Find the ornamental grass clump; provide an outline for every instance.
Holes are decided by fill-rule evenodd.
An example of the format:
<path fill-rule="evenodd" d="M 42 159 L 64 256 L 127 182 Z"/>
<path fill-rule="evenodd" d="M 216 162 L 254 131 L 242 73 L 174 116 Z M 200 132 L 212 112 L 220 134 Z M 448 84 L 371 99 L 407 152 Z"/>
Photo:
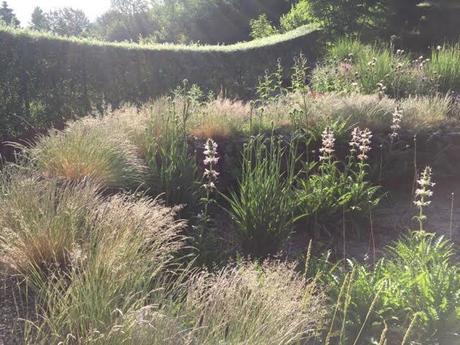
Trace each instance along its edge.
<path fill-rule="evenodd" d="M 78 182 L 88 179 L 109 188 L 136 188 L 145 181 L 145 165 L 138 155 L 136 147 L 131 143 L 121 126 L 116 130 L 111 126 L 106 126 L 103 119 L 86 118 L 70 124 L 64 131 L 52 131 L 46 136 L 42 136 L 34 146 L 26 149 L 26 153 L 37 170 L 45 177 L 54 177 L 59 179 Z"/>
<path fill-rule="evenodd" d="M 144 198 L 138 199 L 132 196 L 117 195 L 91 209 L 91 221 L 88 233 L 81 245 L 81 254 L 67 274 L 56 278 L 39 292 L 44 307 L 40 317 L 40 322 L 31 334 L 33 344 L 82 344 L 102 342 L 119 329 L 118 325 L 123 316 L 144 306 L 149 303 L 164 303 L 163 291 L 167 286 L 167 277 L 178 267 L 177 254 L 184 246 L 185 240 L 181 234 L 185 226 L 185 222 L 174 220 L 178 210 L 165 207 L 161 202 Z M 122 332 L 114 333 L 121 343 L 128 341 L 127 335 Z"/>
<path fill-rule="evenodd" d="M 224 196 L 229 204 L 229 213 L 236 226 L 241 248 L 245 255 L 251 255 L 262 258 L 279 251 L 291 232 L 294 219 L 294 211 L 295 207 L 293 187 L 294 173 L 293 169 L 294 153 L 295 149 L 289 146 L 285 149 L 281 140 L 272 135 L 267 141 L 262 135 L 250 139 L 243 150 L 242 172 L 238 190 L 231 193 L 229 197 Z M 283 170 L 283 166 L 287 166 L 287 171 Z"/>
<path fill-rule="evenodd" d="M 65 275 L 72 267 L 73 262 L 78 259 L 81 254 L 81 243 L 88 236 L 91 226 L 91 210 L 100 203 L 97 186 L 86 183 L 61 183 L 54 179 L 44 179 L 34 176 L 24 175 L 15 170 L 2 173 L 2 181 L 0 201 L 0 262 L 12 273 L 22 277 L 32 286 L 36 288 L 41 287 L 49 277 Z"/>
<path fill-rule="evenodd" d="M 261 264 L 244 262 L 233 266 L 229 265 L 215 273 L 202 272 L 192 277 L 188 286 L 187 295 L 184 307 L 184 315 L 190 320 L 193 331 L 193 344 L 207 344 L 211 345 L 220 343 L 235 344 L 292 344 L 307 343 L 315 338 L 322 326 L 324 315 L 323 296 L 314 283 L 306 281 L 302 276 L 295 272 L 290 265 L 276 262 L 265 262 Z"/>
<path fill-rule="evenodd" d="M 308 281 L 295 271 L 292 265 L 276 262 L 253 263 L 244 261 L 237 264 L 230 264 L 214 272 L 200 271 L 187 274 L 187 280 L 175 285 L 172 293 L 177 299 L 167 298 L 166 293 L 162 304 L 151 304 L 119 316 L 119 323 L 104 337 L 100 336 L 98 344 L 116 345 L 123 344 L 156 345 L 170 344 L 187 345 L 244 344 L 285 345 L 304 344 L 313 342 L 321 331 L 327 310 L 324 304 L 324 296 L 315 283 Z"/>

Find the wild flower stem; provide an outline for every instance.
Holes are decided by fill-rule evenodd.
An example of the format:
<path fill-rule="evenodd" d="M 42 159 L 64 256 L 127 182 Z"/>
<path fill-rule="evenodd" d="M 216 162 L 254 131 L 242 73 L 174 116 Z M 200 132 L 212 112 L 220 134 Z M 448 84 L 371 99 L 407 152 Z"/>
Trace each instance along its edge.
<path fill-rule="evenodd" d="M 373 217 L 372 210 L 373 209 L 369 208 L 369 213 L 370 229 L 372 246 L 373 258 L 373 263 L 375 266 L 376 258 L 376 247 L 374 230 L 373 223 Z"/>
<path fill-rule="evenodd" d="M 413 328 L 414 327 L 418 317 L 418 314 L 416 313 L 413 318 L 406 332 L 402 341 L 401 345 L 405 345 L 409 339 Z"/>
<path fill-rule="evenodd" d="M 454 239 L 453 238 L 453 228 L 454 206 L 455 193 L 453 191 L 451 194 L 451 201 L 450 218 L 450 224 L 449 228 L 450 240 Z"/>
<path fill-rule="evenodd" d="M 343 294 L 345 293 L 345 289 L 348 284 L 349 279 L 351 279 L 351 273 L 347 273 L 345 276 L 344 281 L 341 286 L 334 311 L 329 330 L 326 336 L 325 340 L 324 345 L 328 345 L 330 344 L 330 340 L 332 336 L 333 330 L 339 307 L 340 307 Z"/>
<path fill-rule="evenodd" d="M 366 315 L 365 319 L 355 340 L 353 344 L 353 345 L 357 345 L 363 331 L 371 314 L 372 313 L 377 302 L 380 296 L 380 295 L 382 288 L 380 288 L 373 300 Z"/>
<path fill-rule="evenodd" d="M 414 157 L 413 161 L 414 173 L 414 182 L 413 180 L 411 195 L 413 195 L 414 194 L 417 182 L 417 175 L 418 177 L 417 168 L 417 137 L 415 134 L 413 138 L 414 146 Z"/>

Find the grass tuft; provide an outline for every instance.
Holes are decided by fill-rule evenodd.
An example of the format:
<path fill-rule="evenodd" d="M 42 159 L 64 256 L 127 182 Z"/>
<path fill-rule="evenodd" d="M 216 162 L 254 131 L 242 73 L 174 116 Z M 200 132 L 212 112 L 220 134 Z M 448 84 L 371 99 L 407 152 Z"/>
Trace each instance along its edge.
<path fill-rule="evenodd" d="M 121 126 L 116 127 L 107 125 L 103 119 L 86 118 L 70 124 L 64 131 L 53 131 L 47 136 L 42 136 L 34 147 L 27 150 L 32 162 L 45 177 L 54 177 L 70 181 L 82 181 L 88 179 L 109 188 L 122 188 L 135 187 L 142 183 L 146 167 L 138 156 L 136 148 L 129 140 L 127 136 L 123 131 L 125 128 Z"/>

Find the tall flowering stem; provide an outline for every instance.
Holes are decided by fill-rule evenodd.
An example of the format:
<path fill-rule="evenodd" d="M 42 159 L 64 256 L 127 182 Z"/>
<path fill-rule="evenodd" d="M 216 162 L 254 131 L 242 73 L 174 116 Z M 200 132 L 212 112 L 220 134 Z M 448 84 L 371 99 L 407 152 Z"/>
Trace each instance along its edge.
<path fill-rule="evenodd" d="M 394 113 L 392 115 L 392 124 L 390 128 L 391 129 L 390 138 L 392 144 L 399 136 L 399 132 L 401 128 L 401 124 L 403 115 L 403 111 L 402 110 L 398 105 L 395 109 Z"/>
<path fill-rule="evenodd" d="M 328 127 L 326 127 L 322 134 L 322 146 L 319 151 L 320 151 L 320 158 L 319 156 L 320 161 L 331 161 L 333 157 L 333 155 L 335 151 L 335 141 L 334 132 Z"/>
<path fill-rule="evenodd" d="M 328 175 L 334 173 L 336 168 L 334 159 L 335 145 L 335 141 L 336 141 L 333 130 L 328 127 L 326 127 L 322 134 L 322 145 L 319 150 L 320 154 L 319 158 L 320 164 L 319 169 L 323 175 Z"/>
<path fill-rule="evenodd" d="M 201 199 L 204 205 L 203 216 L 206 220 L 208 217 L 208 210 L 209 206 L 213 201 L 212 197 L 212 193 L 216 191 L 216 184 L 219 174 L 215 169 L 219 159 L 217 151 L 218 145 L 215 141 L 209 138 L 204 145 L 204 149 L 203 153 L 205 158 L 203 162 L 205 167 L 203 175 L 203 183 L 202 187 L 205 191 L 205 197 Z"/>
<path fill-rule="evenodd" d="M 359 172 L 359 177 L 363 180 L 365 172 L 365 168 L 367 164 L 368 154 L 370 152 L 371 148 L 372 141 L 371 140 L 373 136 L 371 131 L 367 128 L 363 130 L 356 126 L 352 132 L 352 137 L 349 143 L 350 149 L 350 161 L 353 162 L 356 158 L 358 162 Z"/>
<path fill-rule="evenodd" d="M 415 218 L 419 221 L 419 230 L 422 231 L 424 230 L 423 224 L 426 219 L 426 217 L 423 211 L 425 207 L 429 206 L 432 202 L 428 199 L 433 195 L 431 188 L 435 186 L 435 183 L 432 182 L 432 171 L 431 167 L 426 167 L 417 181 L 418 188 L 416 189 L 415 194 L 414 204 L 419 210 L 418 214 Z"/>
<path fill-rule="evenodd" d="M 368 153 L 370 152 L 371 148 L 371 140 L 373 136 L 371 132 L 368 128 L 365 129 L 361 131 L 360 132 L 359 145 L 359 149 L 358 160 L 359 160 L 361 164 L 365 164 L 368 158 Z"/>
<path fill-rule="evenodd" d="M 357 127 L 353 129 L 352 133 L 352 137 L 349 143 L 350 149 L 350 153 L 351 157 L 354 157 L 357 152 L 358 152 L 360 144 L 361 131 L 359 127 Z"/>

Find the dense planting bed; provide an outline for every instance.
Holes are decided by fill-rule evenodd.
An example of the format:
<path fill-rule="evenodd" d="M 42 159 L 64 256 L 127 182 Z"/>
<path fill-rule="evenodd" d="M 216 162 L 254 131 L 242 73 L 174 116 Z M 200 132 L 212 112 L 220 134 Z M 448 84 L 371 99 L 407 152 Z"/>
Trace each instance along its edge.
<path fill-rule="evenodd" d="M 296 57 L 288 87 L 282 65 L 264 73 L 256 87 L 257 99 L 244 101 L 204 93 L 198 86 L 185 81 L 168 97 L 161 97 L 141 105 L 124 106 L 99 116 L 90 116 L 66 122 L 63 130 L 54 129 L 24 145 L 16 144 L 16 161 L 2 165 L 0 185 L 0 272 L 7 302 L 0 305 L 9 326 L 0 328 L 0 341 L 19 341 L 26 344 L 232 345 L 389 344 L 456 344 L 460 328 L 460 271 L 455 243 L 459 243 L 457 208 L 460 138 L 460 103 L 456 93 L 456 66 L 438 62 L 454 60 L 459 48 L 440 48 L 432 65 L 427 60 L 342 42 L 331 50 L 308 84 L 308 62 L 304 54 Z M 77 49 L 125 49 L 135 55 L 128 47 L 108 47 L 43 37 L 47 44 L 64 44 Z M 416 80 L 436 71 L 437 79 Z M 38 39 L 25 35 L 29 45 Z M 201 54 L 202 47 L 188 53 Z"/>

